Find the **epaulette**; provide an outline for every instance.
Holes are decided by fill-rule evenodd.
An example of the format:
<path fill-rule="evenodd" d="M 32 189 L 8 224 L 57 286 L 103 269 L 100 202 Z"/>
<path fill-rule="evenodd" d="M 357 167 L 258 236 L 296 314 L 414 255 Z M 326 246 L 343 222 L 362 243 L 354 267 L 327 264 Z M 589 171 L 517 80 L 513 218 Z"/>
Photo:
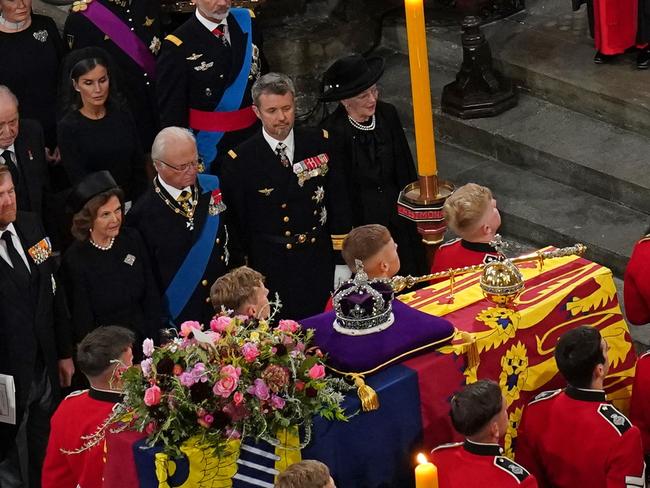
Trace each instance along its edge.
<path fill-rule="evenodd" d="M 598 412 L 611 426 L 615 428 L 620 435 L 622 435 L 633 426 L 626 416 L 616 409 L 613 405 L 609 404 L 599 404 Z"/>
<path fill-rule="evenodd" d="M 452 245 L 461 240 L 460 238 L 456 238 L 452 240 L 444 243 L 439 246 L 439 248 L 440 248 Z"/>
<path fill-rule="evenodd" d="M 230 150 L 229 149 L 228 154 L 232 159 L 236 159 L 237 157 L 237 155 L 235 151 L 234 150 Z"/>
<path fill-rule="evenodd" d="M 324 138 L 327 139 L 329 138 L 329 133 L 326 129 L 322 129 L 322 133 Z"/>
<path fill-rule="evenodd" d="M 456 442 L 454 443 L 448 443 L 440 445 L 434 448 L 431 452 L 444 449 L 458 447 L 463 445 L 463 442 Z"/>
<path fill-rule="evenodd" d="M 347 236 L 347 234 L 338 235 L 332 234 L 331 235 L 332 244 L 334 252 L 335 251 L 340 251 L 342 250 L 343 242 Z"/>
<path fill-rule="evenodd" d="M 248 9 L 250 14 L 251 19 L 252 18 L 255 18 L 256 17 L 255 13 L 252 9 Z"/>
<path fill-rule="evenodd" d="M 530 474 L 524 467 L 506 457 L 502 456 L 495 456 L 494 460 L 494 464 L 497 468 L 501 469 L 509 474 L 515 478 L 519 482 L 517 483 L 522 483 Z"/>
<path fill-rule="evenodd" d="M 172 34 L 170 34 L 165 37 L 165 40 L 167 40 L 176 45 L 177 46 L 179 46 L 184 42 L 176 36 Z"/>
<path fill-rule="evenodd" d="M 88 391 L 88 389 L 83 389 L 85 390 L 77 390 L 72 392 L 65 397 L 65 399 L 78 396 Z"/>
<path fill-rule="evenodd" d="M 556 396 L 562 392 L 561 388 L 556 390 L 550 390 L 542 392 L 535 396 L 529 403 L 529 405 L 534 403 L 552 398 Z"/>

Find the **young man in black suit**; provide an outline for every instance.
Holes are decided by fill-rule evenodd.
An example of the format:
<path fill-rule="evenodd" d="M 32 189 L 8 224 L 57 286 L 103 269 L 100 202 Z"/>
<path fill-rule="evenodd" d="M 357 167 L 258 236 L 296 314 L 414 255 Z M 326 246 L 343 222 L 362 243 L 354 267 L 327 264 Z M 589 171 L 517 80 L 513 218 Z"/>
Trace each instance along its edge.
<path fill-rule="evenodd" d="M 0 423 L 0 484 L 3 488 L 26 487 L 40 487 L 40 474 L 49 432 L 49 420 L 58 399 L 59 386 L 69 386 L 74 367 L 71 359 L 72 351 L 69 323 L 61 290 L 57 290 L 50 244 L 36 214 L 17 211 L 16 198 L 12 177 L 8 165 L 0 165 L 0 374 L 12 376 L 15 383 L 16 424 Z"/>

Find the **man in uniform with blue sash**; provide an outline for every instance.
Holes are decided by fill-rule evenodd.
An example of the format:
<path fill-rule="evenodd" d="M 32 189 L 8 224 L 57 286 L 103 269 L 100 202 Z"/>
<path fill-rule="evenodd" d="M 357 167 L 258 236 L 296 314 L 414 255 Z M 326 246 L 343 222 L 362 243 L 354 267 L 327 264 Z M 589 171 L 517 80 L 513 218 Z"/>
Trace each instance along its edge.
<path fill-rule="evenodd" d="M 210 285 L 230 267 L 241 264 L 231 253 L 229 228 L 226 224 L 226 208 L 222 201 L 218 177 L 210 175 L 197 175 L 199 163 L 195 139 L 189 130 L 177 127 L 169 127 L 162 130 L 155 138 L 152 149 L 152 160 L 157 173 L 152 186 L 138 201 L 127 217 L 128 224 L 138 229 L 142 236 L 152 261 L 154 274 L 164 301 L 169 323 L 176 326 L 187 320 L 195 320 L 207 324 L 214 313 L 209 298 Z"/>
<path fill-rule="evenodd" d="M 261 33 L 254 22 L 252 10 L 231 7 L 231 0 L 196 0 L 197 7 L 194 15 L 171 34 L 165 38 L 157 65 L 157 94 L 162 126 L 189 127 L 195 132 L 199 155 L 205 165 L 205 170 L 215 174 L 220 173 L 219 162 L 227 151 L 253 135 L 258 127 L 257 118 L 253 112 L 250 91 L 252 85 L 262 72 L 266 71 L 266 64 L 262 54 Z"/>

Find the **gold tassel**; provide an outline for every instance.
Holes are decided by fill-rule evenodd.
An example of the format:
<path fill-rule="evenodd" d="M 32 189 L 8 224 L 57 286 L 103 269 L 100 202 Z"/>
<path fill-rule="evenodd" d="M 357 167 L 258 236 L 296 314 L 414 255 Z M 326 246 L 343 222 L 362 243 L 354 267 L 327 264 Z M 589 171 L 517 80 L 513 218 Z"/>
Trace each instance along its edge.
<path fill-rule="evenodd" d="M 468 332 L 463 331 L 460 336 L 465 343 L 464 348 L 464 353 L 466 354 L 467 366 L 468 369 L 477 368 L 480 363 L 480 358 L 477 344 L 476 340 L 472 334 Z"/>
<path fill-rule="evenodd" d="M 362 410 L 366 412 L 377 410 L 379 409 L 380 405 L 379 399 L 377 394 L 369 385 L 365 384 L 362 376 L 357 374 L 350 375 L 354 381 L 357 388 L 357 393 L 361 402 Z"/>

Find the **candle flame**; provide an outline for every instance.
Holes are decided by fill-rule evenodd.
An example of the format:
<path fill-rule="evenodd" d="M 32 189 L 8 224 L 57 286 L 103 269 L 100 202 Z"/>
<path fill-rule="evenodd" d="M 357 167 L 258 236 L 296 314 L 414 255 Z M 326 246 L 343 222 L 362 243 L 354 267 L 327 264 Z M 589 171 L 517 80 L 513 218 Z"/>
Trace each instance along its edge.
<path fill-rule="evenodd" d="M 428 463 L 428 460 L 425 454 L 421 453 L 419 453 L 416 458 L 419 465 L 420 464 L 424 464 Z"/>

